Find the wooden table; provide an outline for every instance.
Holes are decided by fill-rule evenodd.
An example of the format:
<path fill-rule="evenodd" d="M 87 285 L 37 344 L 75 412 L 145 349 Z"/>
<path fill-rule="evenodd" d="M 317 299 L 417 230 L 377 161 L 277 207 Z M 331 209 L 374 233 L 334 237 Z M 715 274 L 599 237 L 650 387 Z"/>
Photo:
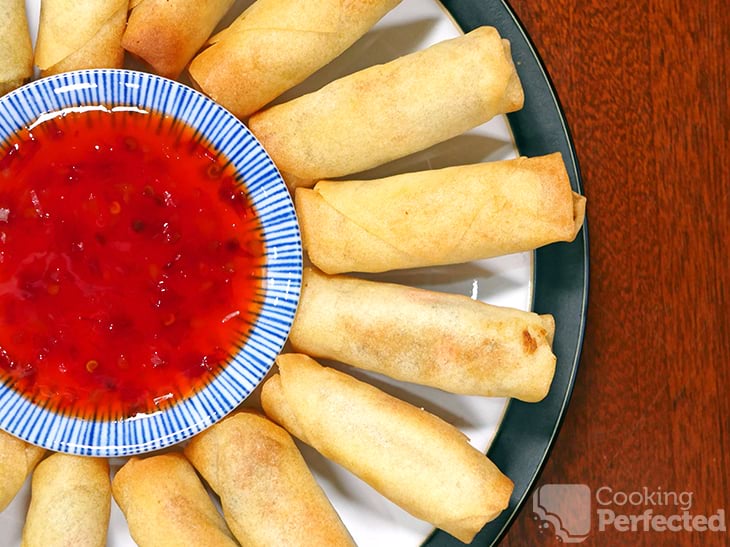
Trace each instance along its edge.
<path fill-rule="evenodd" d="M 576 483 L 589 485 L 593 494 L 593 528 L 584 545 L 730 545 L 728 533 L 696 532 L 617 532 L 612 526 L 598 532 L 596 490 L 608 486 L 612 492 L 692 491 L 692 514 L 713 514 L 724 507 L 727 527 L 730 514 L 730 338 L 729 259 L 730 111 L 728 91 L 730 60 L 730 9 L 720 0 L 692 2 L 669 1 L 607 2 L 596 0 L 556 0 L 549 2 L 510 0 L 513 7 L 532 38 L 554 82 L 572 130 L 588 197 L 591 279 L 587 328 L 580 369 L 568 415 L 538 485 Z M 540 529 L 528 501 L 503 542 L 503 546 L 557 545 L 552 528 Z M 649 497 L 648 504 L 606 507 L 637 515 L 657 501 Z M 653 507 L 655 513 L 669 515 L 682 512 L 674 506 Z"/>

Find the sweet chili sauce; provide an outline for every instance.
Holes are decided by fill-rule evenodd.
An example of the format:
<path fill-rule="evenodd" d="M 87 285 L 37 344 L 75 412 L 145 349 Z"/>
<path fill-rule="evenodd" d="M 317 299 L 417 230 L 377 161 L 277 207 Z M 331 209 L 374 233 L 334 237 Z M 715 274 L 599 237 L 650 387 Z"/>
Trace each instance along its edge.
<path fill-rule="evenodd" d="M 223 157 L 188 126 L 164 115 L 127 110 L 70 112 L 45 120 L 0 147 L 0 381 L 41 405 L 76 416 L 124 418 L 165 407 L 208 382 L 238 349 L 257 313 L 257 292 L 260 288 L 264 252 L 259 223 L 236 172 Z"/>

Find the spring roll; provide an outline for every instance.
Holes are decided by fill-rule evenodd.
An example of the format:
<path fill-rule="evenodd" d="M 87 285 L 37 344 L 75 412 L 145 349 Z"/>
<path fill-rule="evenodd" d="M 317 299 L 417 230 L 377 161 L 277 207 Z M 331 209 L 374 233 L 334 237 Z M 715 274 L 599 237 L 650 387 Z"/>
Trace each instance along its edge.
<path fill-rule="evenodd" d="M 470 542 L 480 529 L 507 507 L 513 487 L 512 483 L 487 457 L 472 446 L 460 431 L 432 414 L 389 395 L 374 387 L 333 369 L 323 367 L 308 357 L 300 354 L 284 354 L 277 359 L 279 372 L 265 383 L 262 392 L 262 404 L 267 415 L 328 458 L 345 467 L 392 501 L 416 517 L 431 523 L 465 542 Z"/>
<path fill-rule="evenodd" d="M 33 470 L 44 455 L 46 451 L 42 448 L 27 443 L 5 432 L 0 429 L 0 513 L 8 506 L 23 485 L 27 477 Z"/>
<path fill-rule="evenodd" d="M 451 393 L 515 398 L 528 402 L 540 401 L 547 394 L 555 372 L 556 358 L 551 349 L 554 332 L 554 317 L 515 309 L 494 306 L 463 296 L 343 276 L 329 276 L 308 267 L 304 272 L 301 298 L 289 339 L 294 350 L 316 357 L 335 360 L 404 381 L 434 387 Z"/>
<path fill-rule="evenodd" d="M 355 271 L 370 272 L 458 263 L 530 250 L 558 241 L 573 241 L 583 222 L 586 199 L 573 192 L 560 153 L 547 156 L 461 166 L 399 175 L 377 180 L 319 181 L 314 189 L 298 188 L 295 192 L 304 248 L 312 262 L 320 269 L 331 274 Z"/>
<path fill-rule="evenodd" d="M 0 96 L 6 94 L 29 80 L 33 73 L 33 53 L 24 0 L 0 0 L 0 48 Z"/>
<path fill-rule="evenodd" d="M 24 526 L 21 547 L 105 547 L 111 507 L 111 490 L 108 460 L 55 453 L 39 464 L 33 475 L 31 501 Z"/>
<path fill-rule="evenodd" d="M 203 2 L 196 0 L 131 0 L 130 5 L 131 11 L 122 41 L 123 48 L 145 61 L 158 75 L 173 79 L 177 77 L 210 36 L 216 26 L 236 0 L 210 0 Z"/>
<path fill-rule="evenodd" d="M 297 185 L 312 185 L 315 180 L 343 176 L 377 166 L 456 136 L 500 114 L 520 109 L 524 101 L 523 91 L 511 57 L 509 44 L 493 27 L 481 27 L 465 35 L 439 43 L 428 48 L 384 64 L 371 67 L 334 81 L 319 90 L 260 112 L 250 118 L 249 127 L 265 147 L 280 170 L 295 178 Z"/>
<path fill-rule="evenodd" d="M 185 449 L 185 454 L 214 491 L 220 496 L 225 518 L 232 532 L 242 545 L 267 547 L 271 545 L 303 546 L 307 545 L 354 546 L 353 541 L 327 498 L 314 479 L 292 439 L 287 432 L 264 417 L 250 412 L 241 412 L 220 422 L 194 438 Z"/>
<path fill-rule="evenodd" d="M 249 116 L 338 56 L 358 39 L 401 0 L 370 0 L 363 2 L 340 0 L 257 0 L 229 27 L 212 38 L 211 45 L 194 59 L 189 70 L 191 77 L 203 91 L 239 117 Z"/>
<path fill-rule="evenodd" d="M 123 65 L 124 53 L 121 42 L 127 17 L 128 0 L 42 0 L 35 56 L 35 64 L 40 68 L 42 76 L 86 68 L 118 68 Z"/>
<path fill-rule="evenodd" d="M 113 496 L 126 518 L 133 540 L 141 547 L 173 546 L 220 547 L 233 547 L 237 545 L 221 516 L 218 512 L 191 464 L 181 453 L 169 453 L 141 459 L 133 456 L 117 473 L 112 482 Z"/>

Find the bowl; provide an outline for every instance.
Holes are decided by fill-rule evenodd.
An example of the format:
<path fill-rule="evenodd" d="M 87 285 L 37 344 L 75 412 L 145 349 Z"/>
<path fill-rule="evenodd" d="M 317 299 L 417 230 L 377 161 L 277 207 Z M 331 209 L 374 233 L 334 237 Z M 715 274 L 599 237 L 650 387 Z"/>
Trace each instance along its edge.
<path fill-rule="evenodd" d="M 83 123 L 103 125 L 114 134 L 116 120 L 132 120 L 143 140 L 122 136 L 107 147 L 111 154 L 138 153 L 146 159 L 127 174 L 130 182 L 109 183 L 103 188 L 118 188 L 122 197 L 99 208 L 97 192 L 86 189 L 87 198 L 69 203 L 72 190 L 62 190 L 54 203 L 65 216 L 60 225 L 69 226 L 73 249 L 104 248 L 100 265 L 86 255 L 77 268 L 98 273 L 101 278 L 119 277 L 120 283 L 102 289 L 76 279 L 67 290 L 61 277 L 74 278 L 76 270 L 49 267 L 61 254 L 31 235 L 34 254 L 19 261 L 27 271 L 29 260 L 44 265 L 33 279 L 2 273 L 0 296 L 10 285 L 29 305 L 30 315 L 15 312 L 9 303 L 0 309 L 0 365 L 0 428 L 28 442 L 55 451 L 99 457 L 127 456 L 157 450 L 183 441 L 216 422 L 240 405 L 264 379 L 287 338 L 300 297 L 303 250 L 295 212 L 287 187 L 270 158 L 243 123 L 206 96 L 182 84 L 139 71 L 102 69 L 71 72 L 38 80 L 0 98 L 0 247 L 6 246 L 5 228 L 24 211 L 2 204 L 12 184 L 4 175 L 14 154 L 29 158 L 24 165 L 44 165 L 55 177 L 63 168 L 70 188 L 79 181 L 75 177 L 88 166 L 85 162 L 59 167 L 53 154 L 33 151 L 40 141 L 62 138 L 72 148 L 84 139 Z M 152 185 L 136 186 L 158 162 L 175 162 L 187 153 L 209 163 L 210 182 L 180 183 L 181 198 Z M 132 242 L 143 233 L 150 245 L 180 245 L 181 235 L 170 230 L 170 223 L 148 215 L 150 223 L 133 219 L 136 208 L 127 204 L 150 198 L 163 210 L 167 206 L 186 227 L 186 248 L 162 266 L 152 264 L 158 246 L 142 251 Z M 26 216 L 39 225 L 61 215 L 43 209 L 50 198 L 33 188 Z M 236 304 L 236 311 L 220 318 L 222 298 L 211 287 L 219 287 Z M 106 225 L 118 222 L 128 239 L 110 242 Z M 104 312 L 75 311 L 80 293 Z M 133 296 L 136 277 L 160 299 Z M 180 306 L 154 320 L 176 289 Z M 13 357 L 16 345 L 39 353 L 35 361 Z M 129 163 L 97 163 L 95 169 L 116 174 Z M 206 194 L 219 195 L 223 210 L 205 209 Z M 128 338 L 94 338 L 96 332 L 126 330 Z M 235 257 L 212 264 L 206 253 L 223 253 L 223 247 Z M 171 382 L 160 389 L 166 393 L 151 400 L 153 379 Z M 193 280 L 169 291 L 173 274 L 160 269 L 175 267 L 174 280 Z M 187 346 L 192 343 L 215 346 L 209 354 Z M 229 272 L 216 281 L 204 281 L 212 272 Z M 219 218 L 226 235 L 211 235 Z M 183 268 L 175 260 L 187 256 L 197 257 Z M 157 353 L 158 345 L 171 351 L 169 360 Z M 150 361 L 136 359 L 146 351 L 151 355 Z M 143 307 L 125 307 L 137 298 Z M 94 380 L 103 390 L 82 384 Z M 147 140 L 166 137 L 159 146 Z M 230 209 L 240 216 L 229 222 Z M 246 256 L 249 270 L 239 265 Z M 174 180 L 187 179 L 187 170 Z M 0 261 L 5 258 L 5 248 L 0 248 Z"/>

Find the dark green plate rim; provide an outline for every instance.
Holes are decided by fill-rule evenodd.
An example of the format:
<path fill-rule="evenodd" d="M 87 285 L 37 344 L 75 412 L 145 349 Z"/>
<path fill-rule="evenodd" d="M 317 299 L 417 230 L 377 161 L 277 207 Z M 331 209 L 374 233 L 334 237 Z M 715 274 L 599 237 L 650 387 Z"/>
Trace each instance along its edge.
<path fill-rule="evenodd" d="M 556 331 L 553 348 L 557 358 L 556 374 L 548 396 L 539 403 L 510 402 L 487 455 L 515 484 L 509 507 L 479 532 L 471 544 L 482 546 L 498 544 L 526 501 L 547 459 L 567 409 L 578 369 L 586 318 L 589 272 L 587 223 L 583 228 L 573 243 L 557 243 L 537 250 L 535 254 L 533 310 L 539 313 L 551 313 L 556 319 Z M 562 153 L 573 189 L 582 194 L 582 184 L 579 167 L 570 132 L 554 88 L 534 46 L 511 7 L 503 0 L 442 0 L 441 2 L 464 32 L 485 25 L 493 26 L 511 43 L 513 57 L 525 91 L 525 108 L 508 116 L 519 154 L 526 156 L 538 156 L 558 151 Z M 442 531 L 435 531 L 423 545 L 430 547 L 444 547 L 464 544 Z"/>

